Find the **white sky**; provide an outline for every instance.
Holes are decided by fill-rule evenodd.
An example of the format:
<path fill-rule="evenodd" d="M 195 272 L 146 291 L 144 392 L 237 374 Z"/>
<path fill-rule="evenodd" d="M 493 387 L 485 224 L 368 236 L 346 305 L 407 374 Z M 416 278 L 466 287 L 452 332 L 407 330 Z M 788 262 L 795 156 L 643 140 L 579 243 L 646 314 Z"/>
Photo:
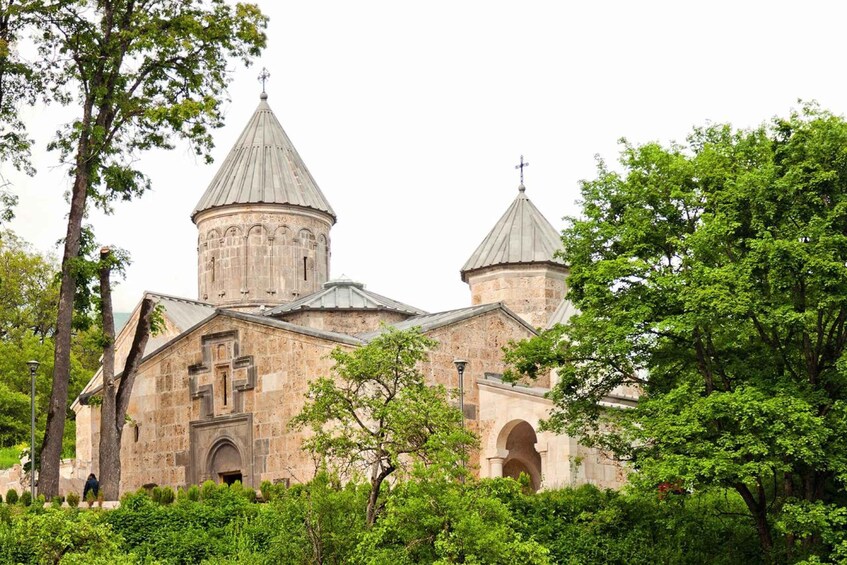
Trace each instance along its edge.
<path fill-rule="evenodd" d="M 134 262 L 115 294 L 116 311 L 130 311 L 145 289 L 196 299 L 196 231 L 188 216 L 259 102 L 258 74 L 264 65 L 272 75 L 267 87 L 269 103 L 339 217 L 332 236 L 332 277 L 346 274 L 376 292 L 432 312 L 470 305 L 470 294 L 458 271 L 517 194 L 519 156 L 525 155 L 527 195 L 559 230 L 564 216 L 577 213 L 578 180 L 594 177 L 594 154 L 615 161 L 620 136 L 636 142 L 683 140 L 693 125 L 728 121 L 739 127 L 754 126 L 795 106 L 797 99 L 816 100 L 839 115 L 847 112 L 847 79 L 844 71 L 846 6 L 835 2 L 649 2 L 481 1 L 257 1 L 270 19 L 268 49 L 252 68 L 238 70 L 230 90 L 226 127 L 217 132 L 216 164 L 204 165 L 182 144 L 175 151 L 144 154 L 138 164 L 153 180 L 153 190 L 136 202 L 118 205 L 113 216 L 91 215 L 98 241 L 129 250 Z M 2 170 L 21 199 L 11 228 L 42 251 L 59 251 L 53 244 L 65 234 L 67 177 L 44 147 L 69 109 L 27 111 L 39 146 L 34 156 L 39 175 L 30 179 Z"/>

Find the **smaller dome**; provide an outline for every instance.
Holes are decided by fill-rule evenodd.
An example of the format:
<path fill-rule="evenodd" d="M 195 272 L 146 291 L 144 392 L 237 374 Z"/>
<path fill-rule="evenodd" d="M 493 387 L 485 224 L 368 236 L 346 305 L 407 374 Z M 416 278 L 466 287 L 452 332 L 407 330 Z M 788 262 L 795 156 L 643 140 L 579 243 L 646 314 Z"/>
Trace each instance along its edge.
<path fill-rule="evenodd" d="M 461 271 L 463 281 L 467 282 L 467 272 L 498 265 L 538 263 L 550 263 L 564 265 L 562 260 L 553 255 L 562 248 L 559 234 L 525 194 L 525 186 L 521 183 L 518 195 L 500 219 L 467 261 Z"/>

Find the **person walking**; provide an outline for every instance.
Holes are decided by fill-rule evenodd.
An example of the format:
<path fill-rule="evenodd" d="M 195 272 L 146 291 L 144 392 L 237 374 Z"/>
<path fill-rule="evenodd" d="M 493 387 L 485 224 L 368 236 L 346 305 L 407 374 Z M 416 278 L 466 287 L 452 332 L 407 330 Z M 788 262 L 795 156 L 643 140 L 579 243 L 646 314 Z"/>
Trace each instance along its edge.
<path fill-rule="evenodd" d="M 94 498 L 97 498 L 99 491 L 99 483 L 96 478 L 95 474 L 91 473 L 88 477 L 85 483 L 83 493 L 82 499 L 87 501 L 87 496 L 89 492 L 92 492 Z"/>

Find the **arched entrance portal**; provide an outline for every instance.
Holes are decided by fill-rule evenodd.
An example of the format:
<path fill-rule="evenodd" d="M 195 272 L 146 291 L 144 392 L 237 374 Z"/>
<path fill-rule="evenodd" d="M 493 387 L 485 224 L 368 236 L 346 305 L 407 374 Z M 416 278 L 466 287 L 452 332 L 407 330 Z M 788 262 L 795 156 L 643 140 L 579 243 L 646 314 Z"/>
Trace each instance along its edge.
<path fill-rule="evenodd" d="M 237 481 L 243 481 L 241 454 L 232 442 L 228 441 L 222 441 L 211 450 L 208 467 L 215 481 L 231 484 Z"/>
<path fill-rule="evenodd" d="M 541 485 L 542 467 L 541 456 L 534 447 L 538 440 L 534 429 L 528 422 L 521 420 L 515 420 L 506 425 L 501 432 L 497 442 L 500 453 L 508 453 L 502 460 L 502 476 L 518 479 L 522 472 L 530 477 L 530 485 L 533 491 L 537 491 Z"/>

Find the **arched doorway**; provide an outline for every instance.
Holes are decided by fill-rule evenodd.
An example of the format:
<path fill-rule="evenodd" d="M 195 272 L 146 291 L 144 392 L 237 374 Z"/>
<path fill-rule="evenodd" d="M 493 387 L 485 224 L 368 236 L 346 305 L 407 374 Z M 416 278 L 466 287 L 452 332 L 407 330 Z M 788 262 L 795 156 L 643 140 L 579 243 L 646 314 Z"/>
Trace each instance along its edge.
<path fill-rule="evenodd" d="M 530 477 L 530 485 L 533 491 L 537 491 L 541 485 L 542 467 L 541 456 L 534 447 L 538 440 L 534 428 L 527 422 L 523 420 L 515 420 L 506 425 L 501 432 L 497 443 L 501 453 L 505 451 L 507 454 L 502 462 L 502 476 L 518 479 L 522 472 Z"/>
<path fill-rule="evenodd" d="M 231 484 L 237 481 L 243 481 L 242 464 L 241 454 L 232 442 L 225 440 L 215 445 L 210 452 L 209 463 L 207 467 L 210 471 L 213 478 L 216 482 Z"/>

